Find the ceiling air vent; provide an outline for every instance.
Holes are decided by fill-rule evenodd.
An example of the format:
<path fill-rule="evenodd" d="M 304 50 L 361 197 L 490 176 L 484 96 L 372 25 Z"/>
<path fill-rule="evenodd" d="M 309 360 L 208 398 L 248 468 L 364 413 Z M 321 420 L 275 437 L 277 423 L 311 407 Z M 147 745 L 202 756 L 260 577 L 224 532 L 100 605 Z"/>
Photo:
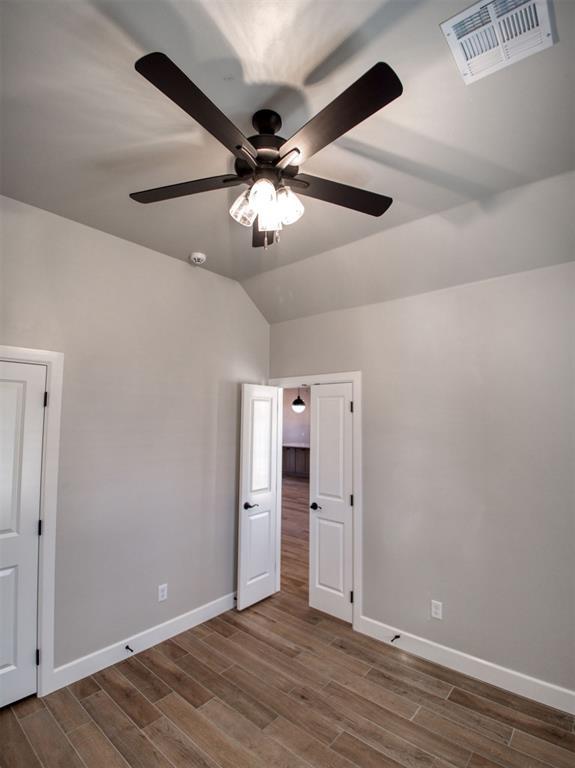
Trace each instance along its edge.
<path fill-rule="evenodd" d="M 534 53 L 552 46 L 554 42 L 550 20 L 550 12 L 548 0 L 494 0 L 477 3 L 443 23 L 441 27 L 465 82 L 469 84 Z"/>

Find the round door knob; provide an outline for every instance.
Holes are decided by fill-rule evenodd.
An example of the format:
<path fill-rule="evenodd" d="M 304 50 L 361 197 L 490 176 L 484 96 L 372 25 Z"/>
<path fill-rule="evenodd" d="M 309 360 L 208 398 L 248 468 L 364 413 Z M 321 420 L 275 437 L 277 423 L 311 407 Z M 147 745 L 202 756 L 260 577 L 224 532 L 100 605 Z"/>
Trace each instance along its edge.
<path fill-rule="evenodd" d="M 322 509 L 321 505 L 320 507 L 316 502 L 313 502 L 310 506 L 311 509 L 315 511 L 315 510 Z"/>
<path fill-rule="evenodd" d="M 243 506 L 244 510 L 247 510 L 259 506 L 259 504 L 250 504 L 247 502 L 245 502 Z"/>

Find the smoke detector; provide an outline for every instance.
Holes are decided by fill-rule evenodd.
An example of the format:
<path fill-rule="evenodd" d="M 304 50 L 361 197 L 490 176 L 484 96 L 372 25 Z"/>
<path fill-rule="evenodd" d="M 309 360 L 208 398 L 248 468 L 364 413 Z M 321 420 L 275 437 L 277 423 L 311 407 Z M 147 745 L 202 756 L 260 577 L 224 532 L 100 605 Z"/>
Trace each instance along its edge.
<path fill-rule="evenodd" d="M 464 80 L 468 84 L 493 73 L 541 50 L 551 47 L 555 43 L 550 18 L 549 0 L 492 0 L 488 2 L 478 2 L 440 25 Z"/>
<path fill-rule="evenodd" d="M 192 252 L 189 257 L 189 260 L 191 264 L 200 266 L 204 264 L 207 258 L 205 254 L 200 252 Z"/>

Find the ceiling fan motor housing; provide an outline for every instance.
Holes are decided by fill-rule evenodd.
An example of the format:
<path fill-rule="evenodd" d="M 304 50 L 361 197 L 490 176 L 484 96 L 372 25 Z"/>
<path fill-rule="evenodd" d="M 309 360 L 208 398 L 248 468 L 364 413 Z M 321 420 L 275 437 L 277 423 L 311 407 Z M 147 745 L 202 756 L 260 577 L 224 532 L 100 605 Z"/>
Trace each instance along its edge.
<path fill-rule="evenodd" d="M 268 178 L 277 185 L 283 175 L 288 176 L 295 176 L 300 171 L 297 165 L 289 165 L 285 168 L 281 169 L 275 166 L 280 157 L 280 150 L 286 139 L 271 133 L 260 133 L 249 137 L 249 141 L 257 151 L 257 166 L 256 170 L 244 158 L 236 158 L 234 169 L 237 175 L 249 183 L 249 179 Z M 270 110 L 261 110 L 256 112 L 253 118 L 254 127 L 262 126 L 262 122 L 256 117 L 263 113 L 269 113 L 277 118 L 277 122 L 271 124 L 281 127 L 281 119 L 278 114 Z"/>

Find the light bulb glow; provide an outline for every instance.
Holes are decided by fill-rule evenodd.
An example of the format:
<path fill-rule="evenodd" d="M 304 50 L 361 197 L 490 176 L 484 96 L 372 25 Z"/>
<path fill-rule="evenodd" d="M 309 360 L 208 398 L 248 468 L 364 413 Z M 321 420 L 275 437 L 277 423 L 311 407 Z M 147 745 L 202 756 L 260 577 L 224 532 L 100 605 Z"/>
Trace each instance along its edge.
<path fill-rule="evenodd" d="M 280 231 L 282 228 L 282 223 L 280 214 L 277 203 L 267 206 L 263 211 L 258 214 L 258 228 L 260 232 L 267 231 Z"/>
<path fill-rule="evenodd" d="M 242 225 L 247 227 L 251 227 L 256 217 L 257 213 L 252 207 L 250 203 L 250 190 L 246 190 L 236 199 L 230 208 L 229 211 L 233 219 Z"/>
<path fill-rule="evenodd" d="M 292 402 L 291 407 L 294 412 L 299 414 L 305 411 L 306 406 L 304 400 L 300 397 L 299 388 L 298 390 L 298 395 L 296 399 Z"/>
<path fill-rule="evenodd" d="M 249 193 L 249 198 L 250 206 L 255 210 L 258 215 L 263 213 L 269 206 L 275 205 L 276 201 L 276 191 L 273 183 L 269 179 L 263 178 L 259 178 L 253 185 Z"/>
<path fill-rule="evenodd" d="M 286 187 L 281 187 L 277 193 L 277 205 L 279 209 L 279 215 L 283 224 L 288 225 L 294 223 L 301 218 L 305 209 L 303 204 L 290 188 Z"/>

